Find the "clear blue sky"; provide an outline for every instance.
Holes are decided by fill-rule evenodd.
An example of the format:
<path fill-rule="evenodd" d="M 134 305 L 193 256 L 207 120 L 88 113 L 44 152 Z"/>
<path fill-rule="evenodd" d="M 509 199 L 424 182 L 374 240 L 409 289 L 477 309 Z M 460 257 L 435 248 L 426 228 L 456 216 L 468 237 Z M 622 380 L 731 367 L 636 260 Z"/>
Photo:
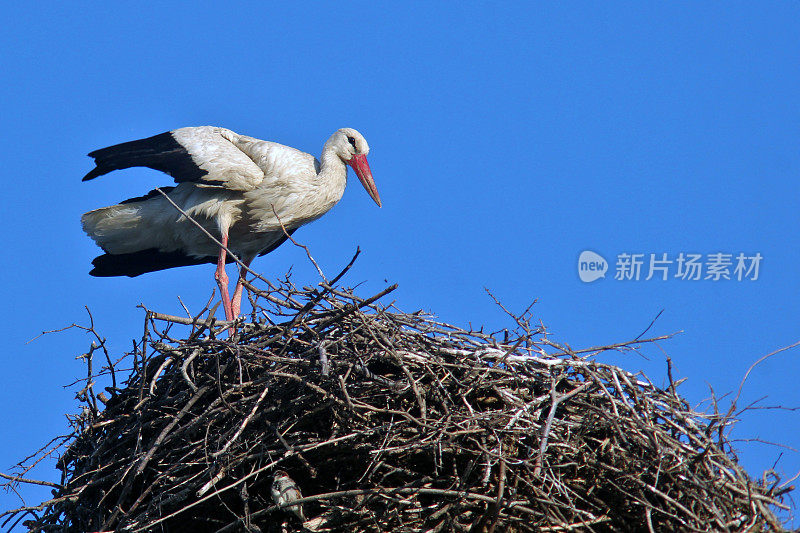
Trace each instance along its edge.
<path fill-rule="evenodd" d="M 117 173 L 86 184 L 79 180 L 93 165 L 85 154 L 94 149 L 184 126 L 213 124 L 318 154 L 326 138 L 338 127 L 356 127 L 371 143 L 370 163 L 385 207 L 378 209 L 353 177 L 341 203 L 324 218 L 295 233 L 328 272 L 339 271 L 359 244 L 364 252 L 348 279 L 368 295 L 395 281 L 397 305 L 405 310 L 427 309 L 449 322 L 503 327 L 509 323 L 483 291 L 486 286 L 512 310 L 521 311 L 536 298 L 535 312 L 556 340 L 583 347 L 633 339 L 664 309 L 652 333 L 684 332 L 637 355 L 599 357 L 633 371 L 643 370 L 658 384 L 665 382 L 665 353 L 673 359 L 677 376 L 689 378 L 680 390 L 692 403 L 734 390 L 750 364 L 764 354 L 800 340 L 800 196 L 798 138 L 800 4 L 795 2 L 739 3 L 545 3 L 510 6 L 474 2 L 458 8 L 427 2 L 381 7 L 359 2 L 324 4 L 187 2 L 151 7 L 140 2 L 116 2 L 105 6 L 4 4 L 2 9 L 0 109 L 4 187 L 4 347 L 0 393 L 0 472 L 68 427 L 64 415 L 77 409 L 67 385 L 85 371 L 76 359 L 91 339 L 76 330 L 27 342 L 41 331 L 86 321 L 85 305 L 114 350 L 121 354 L 142 331 L 141 303 L 163 312 L 181 314 L 177 296 L 197 311 L 213 290 L 212 266 L 205 265 L 129 278 L 95 279 L 87 273 L 98 248 L 80 231 L 79 214 L 172 183 L 168 177 L 144 168 Z M 758 281 L 614 280 L 615 257 L 622 253 L 759 253 L 763 256 Z M 762 405 L 800 407 L 800 349 L 775 356 L 755 369 L 744 388 L 743 404 L 767 396 Z M 747 413 L 732 435 L 800 447 L 800 412 L 761 410 Z M 744 441 L 739 447 L 742 462 L 754 476 L 773 466 L 788 477 L 800 469 L 799 452 Z M 293 264 L 299 284 L 316 282 L 301 249 L 286 245 L 253 265 L 268 277 L 282 274 Z M 606 278 L 583 284 L 576 263 L 583 250 L 594 250 L 612 264 Z M 0 493 L 0 509 L 18 505 L 15 495 Z M 31 501 L 49 497 L 49 490 L 22 490 Z M 54 479 L 52 462 L 33 474 Z"/>

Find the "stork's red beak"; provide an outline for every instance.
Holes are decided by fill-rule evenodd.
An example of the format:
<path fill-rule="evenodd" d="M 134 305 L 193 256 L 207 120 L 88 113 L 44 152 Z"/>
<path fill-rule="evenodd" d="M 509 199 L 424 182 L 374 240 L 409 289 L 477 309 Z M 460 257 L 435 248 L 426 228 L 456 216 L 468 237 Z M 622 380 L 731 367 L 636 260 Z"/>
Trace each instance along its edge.
<path fill-rule="evenodd" d="M 376 186 L 372 177 L 371 171 L 366 158 L 365 154 L 354 154 L 348 163 L 353 169 L 364 187 L 373 200 L 381 207 L 381 201 Z"/>

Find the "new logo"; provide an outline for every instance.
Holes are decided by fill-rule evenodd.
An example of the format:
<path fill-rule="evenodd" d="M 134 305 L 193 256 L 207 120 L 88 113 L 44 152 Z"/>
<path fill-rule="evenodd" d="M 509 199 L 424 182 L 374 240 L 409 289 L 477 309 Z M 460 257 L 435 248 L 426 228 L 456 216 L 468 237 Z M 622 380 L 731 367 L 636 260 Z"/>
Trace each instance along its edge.
<path fill-rule="evenodd" d="M 600 278 L 604 278 L 605 274 L 608 269 L 608 262 L 601 256 L 594 252 L 586 250 L 581 253 L 578 260 L 578 274 L 581 280 L 587 283 L 592 282 Z"/>

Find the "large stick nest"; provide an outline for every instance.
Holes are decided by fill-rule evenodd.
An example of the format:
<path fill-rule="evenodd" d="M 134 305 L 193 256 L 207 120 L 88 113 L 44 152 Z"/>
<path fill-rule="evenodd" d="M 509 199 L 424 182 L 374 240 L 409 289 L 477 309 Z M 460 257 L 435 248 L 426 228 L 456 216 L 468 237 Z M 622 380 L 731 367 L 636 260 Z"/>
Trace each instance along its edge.
<path fill-rule="evenodd" d="M 643 377 L 595 360 L 606 349 L 633 350 L 654 338 L 576 352 L 551 343 L 540 329 L 530 325 L 528 312 L 514 319 L 514 329 L 491 334 L 446 325 L 420 313 L 405 314 L 375 303 L 389 290 L 366 300 L 331 284 L 299 289 L 287 279 L 262 289 L 251 287 L 254 323 L 240 324 L 231 339 L 224 324 L 206 318 L 180 319 L 147 311 L 145 334 L 125 360 L 132 369 L 125 383 L 116 384 L 122 362 L 112 363 L 100 336 L 86 357 L 90 372 L 80 396 L 86 405 L 58 465 L 64 475 L 50 502 L 11 515 L 27 514 L 31 531 L 167 531 L 171 532 L 296 531 L 696 531 L 783 530 L 768 506 L 783 506 L 777 483 L 753 482 L 737 463 L 726 435 L 727 417 L 694 412 L 670 384 L 664 391 Z M 302 490 L 305 526 L 286 508 L 278 508 L 270 495 L 275 470 L 285 470 Z M 104 352 L 108 360 L 101 373 L 116 383 L 97 395 L 91 360 Z M 175 322 L 193 323 L 189 333 Z M 183 338 L 171 337 L 180 328 Z"/>

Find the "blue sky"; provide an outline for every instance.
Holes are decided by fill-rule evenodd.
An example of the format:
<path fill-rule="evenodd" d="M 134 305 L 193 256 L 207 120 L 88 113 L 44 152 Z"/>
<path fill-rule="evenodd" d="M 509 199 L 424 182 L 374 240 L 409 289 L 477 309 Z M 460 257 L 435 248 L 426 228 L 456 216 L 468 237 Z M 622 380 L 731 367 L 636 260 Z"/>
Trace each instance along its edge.
<path fill-rule="evenodd" d="M 449 322 L 499 328 L 510 324 L 483 290 L 488 287 L 510 310 L 521 311 L 536 298 L 533 314 L 547 326 L 554 340 L 581 347 L 631 340 L 663 309 L 651 333 L 683 333 L 638 355 L 602 355 L 599 360 L 646 372 L 655 383 L 664 384 L 667 353 L 678 376 L 689 379 L 679 390 L 693 403 L 735 390 L 748 367 L 762 355 L 800 340 L 800 286 L 798 114 L 800 7 L 797 3 L 542 3 L 526 5 L 405 3 L 389 7 L 361 2 L 288 4 L 192 2 L 149 8 L 138 1 L 113 3 L 2 7 L 0 113 L 4 175 L 5 294 L 0 423 L 0 472 L 67 428 L 64 414 L 76 411 L 72 392 L 63 387 L 85 372 L 75 357 L 87 349 L 90 337 L 75 330 L 27 342 L 40 332 L 87 321 L 84 305 L 92 310 L 97 328 L 120 355 L 142 331 L 141 303 L 162 312 L 181 314 L 177 297 L 198 311 L 215 287 L 210 264 L 134 277 L 95 279 L 86 274 L 98 249 L 80 230 L 79 214 L 171 183 L 168 177 L 143 168 L 117 173 L 84 184 L 79 180 L 92 166 L 87 151 L 185 126 L 213 124 L 318 154 L 328 136 L 339 127 L 356 127 L 370 141 L 370 163 L 384 206 L 379 210 L 352 176 L 343 200 L 329 214 L 295 234 L 328 273 L 339 271 L 359 245 L 364 252 L 347 280 L 369 295 L 397 281 L 396 304 L 405 310 L 427 309 Z M 615 262 L 619 253 L 666 254 L 673 259 L 680 253 L 762 255 L 758 280 L 614 280 Z M 765 397 L 762 406 L 800 407 L 800 349 L 777 354 L 750 373 L 740 405 Z M 800 411 L 757 410 L 745 414 L 732 436 L 800 446 Z M 739 444 L 742 463 L 754 476 L 773 466 L 788 478 L 800 470 L 800 452 L 754 442 Z M 274 278 L 293 266 L 298 283 L 314 283 L 316 278 L 301 249 L 288 245 L 254 263 L 254 269 Z M 584 249 L 598 252 L 611 266 L 605 278 L 587 284 L 578 279 L 577 258 Z M 47 498 L 50 491 L 24 488 L 21 493 L 32 502 Z M 16 495 L 0 493 L 0 509 L 18 505 Z M 34 475 L 55 479 L 53 463 L 45 463 Z"/>

